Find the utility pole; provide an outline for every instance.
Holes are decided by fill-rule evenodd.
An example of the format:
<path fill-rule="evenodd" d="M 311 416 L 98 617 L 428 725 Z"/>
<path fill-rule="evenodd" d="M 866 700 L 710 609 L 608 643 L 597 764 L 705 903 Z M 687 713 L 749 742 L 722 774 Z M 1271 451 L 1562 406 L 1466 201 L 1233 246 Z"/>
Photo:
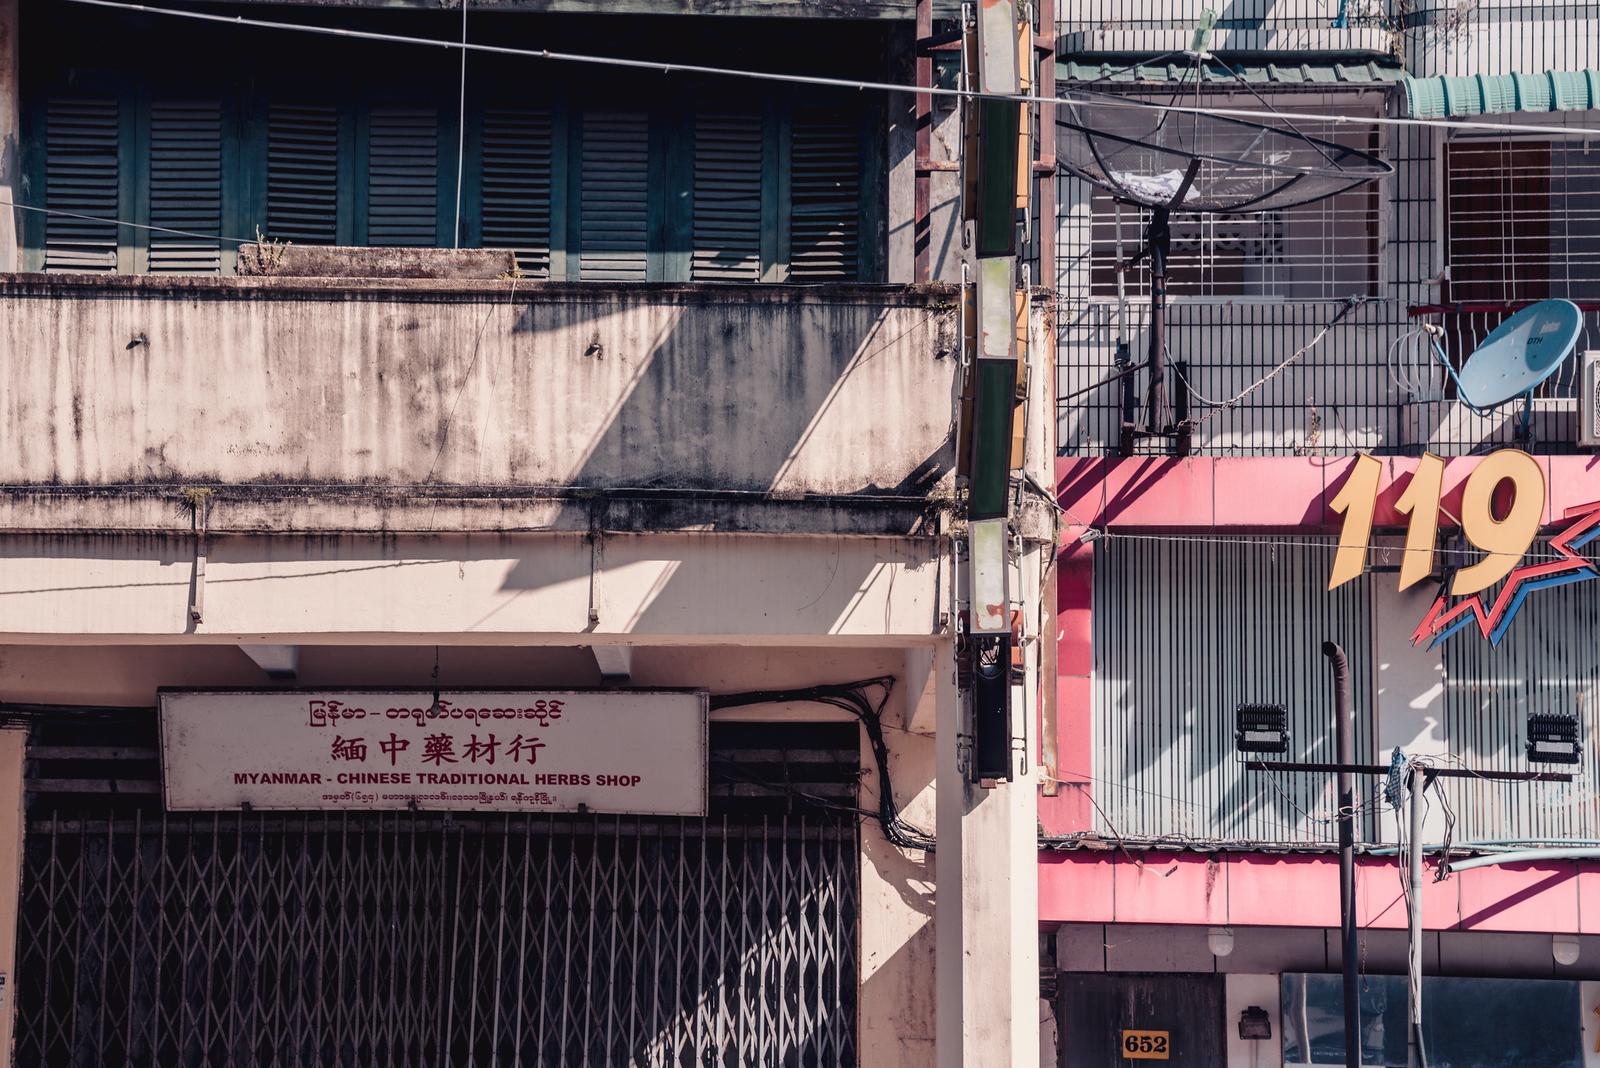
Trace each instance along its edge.
<path fill-rule="evenodd" d="M 1337 773 L 1339 864 L 1345 1058 L 1346 1068 L 1361 1068 L 1358 946 L 1355 901 L 1355 775 L 1391 776 L 1391 767 L 1354 761 L 1354 716 L 1347 656 L 1339 644 L 1326 640 L 1322 650 L 1332 666 L 1336 708 L 1337 762 L 1248 759 L 1243 766 L 1252 771 Z M 1408 778 L 1410 793 L 1408 860 L 1409 913 L 1408 1006 L 1408 1068 L 1425 1068 L 1426 1053 L 1421 1030 L 1421 883 L 1424 792 L 1436 777 L 1458 777 L 1503 782 L 1572 782 L 1573 775 L 1555 772 L 1426 767 L 1413 763 Z M 1284 753 L 1288 751 L 1288 736 L 1282 706 L 1240 705 L 1237 735 L 1241 752 Z M 1262 711 L 1276 715 L 1276 722 L 1260 720 Z"/>
<path fill-rule="evenodd" d="M 1354 716 L 1347 655 L 1339 644 L 1328 640 L 1322 648 L 1333 670 L 1335 691 L 1338 770 L 1338 802 L 1340 899 L 1343 978 L 1343 997 L 1345 1061 L 1347 1068 L 1360 1068 L 1359 954 L 1355 910 L 1354 827 L 1355 818 L 1354 758 Z"/>
<path fill-rule="evenodd" d="M 1422 947 L 1422 904 L 1423 808 L 1424 794 L 1432 778 L 1420 764 L 1413 763 L 1408 778 L 1409 806 L 1408 875 L 1408 921 L 1407 1060 L 1408 1068 L 1422 1068 L 1425 1063 L 1425 1051 L 1422 1046 L 1421 1019 Z"/>

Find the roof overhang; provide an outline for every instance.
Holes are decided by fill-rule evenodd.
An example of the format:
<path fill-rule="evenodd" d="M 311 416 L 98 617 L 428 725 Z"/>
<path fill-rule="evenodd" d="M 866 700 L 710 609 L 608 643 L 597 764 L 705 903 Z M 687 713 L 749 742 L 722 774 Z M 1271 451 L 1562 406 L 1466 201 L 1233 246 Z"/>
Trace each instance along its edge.
<path fill-rule="evenodd" d="M 1253 86 L 1328 88 L 1390 88 L 1405 76 L 1384 35 L 1369 30 L 1302 29 L 1290 31 L 1268 30 L 1216 30 L 1212 34 L 1206 59 L 1198 65 L 1205 83 L 1221 87 L 1241 80 Z M 1057 80 L 1064 86 L 1152 87 L 1194 82 L 1196 65 L 1190 32 L 1174 30 L 1096 30 L 1064 34 L 1058 44 Z"/>
<path fill-rule="evenodd" d="M 1403 78 L 1405 116 L 1419 118 L 1453 118 L 1521 112 L 1581 111 L 1600 108 L 1600 69 L 1585 70 L 1419 78 Z"/>

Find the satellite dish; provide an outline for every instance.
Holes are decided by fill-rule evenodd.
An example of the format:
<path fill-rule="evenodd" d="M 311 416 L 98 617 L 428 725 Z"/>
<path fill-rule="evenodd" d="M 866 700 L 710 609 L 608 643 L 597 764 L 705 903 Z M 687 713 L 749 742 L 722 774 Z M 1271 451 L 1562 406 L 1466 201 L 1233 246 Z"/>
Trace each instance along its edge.
<path fill-rule="evenodd" d="M 1228 74 L 1236 85 L 1254 96 L 1263 110 L 1271 107 L 1238 72 L 1199 47 L 1181 54 L 1192 62 L 1193 84 L 1179 83 L 1172 101 L 1186 111 L 1133 103 L 1126 98 L 1081 91 L 1061 104 L 1056 125 L 1077 135 L 1058 141 L 1058 159 L 1069 172 L 1110 192 L 1115 199 L 1151 210 L 1144 246 L 1124 267 L 1148 257 L 1151 277 L 1151 318 L 1148 360 L 1149 382 L 1143 423 L 1123 421 L 1120 449 L 1126 456 L 1140 437 L 1178 438 L 1180 452 L 1186 453 L 1192 424 L 1177 425 L 1169 419 L 1166 388 L 1165 281 L 1171 245 L 1170 216 L 1175 213 L 1256 213 L 1312 203 L 1392 173 L 1392 166 L 1371 154 L 1300 133 L 1287 116 L 1279 127 L 1205 113 L 1200 87 L 1215 66 Z"/>
<path fill-rule="evenodd" d="M 1577 305 L 1565 299 L 1549 299 L 1524 307 L 1496 327 L 1467 359 L 1459 374 L 1451 370 L 1460 400 L 1474 411 L 1488 410 L 1518 398 L 1531 396 L 1532 391 L 1558 371 L 1577 343 L 1583 330 L 1583 316 Z"/>
<path fill-rule="evenodd" d="M 1084 94 L 1081 102 L 1068 102 L 1057 125 L 1080 135 L 1069 139 L 1058 157 L 1072 173 L 1111 192 L 1119 200 L 1170 213 L 1255 213 L 1315 202 L 1392 173 L 1390 165 L 1369 153 L 1297 132 L 1291 125 L 1279 128 L 1222 116 L 1179 113 L 1118 101 L 1115 107 L 1090 104 L 1095 94 Z"/>

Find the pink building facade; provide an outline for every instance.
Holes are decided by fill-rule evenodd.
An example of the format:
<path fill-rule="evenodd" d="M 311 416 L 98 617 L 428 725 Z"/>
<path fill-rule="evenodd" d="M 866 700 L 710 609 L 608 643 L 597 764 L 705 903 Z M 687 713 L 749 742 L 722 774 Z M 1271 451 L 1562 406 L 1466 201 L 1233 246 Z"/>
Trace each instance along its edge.
<path fill-rule="evenodd" d="M 1057 492 L 1065 525 L 1058 562 L 1057 720 L 1043 759 L 1055 784 L 1040 800 L 1039 902 L 1044 952 L 1054 965 L 1058 1063 L 1095 1064 L 1107 1010 L 1134 1014 L 1121 1025 L 1171 1031 L 1178 1062 L 1271 1065 L 1344 1063 L 1328 1054 L 1337 1029 L 1340 909 L 1332 775 L 1243 771 L 1226 705 L 1197 691 L 1234 669 L 1281 688 L 1242 696 L 1304 704 L 1332 689 L 1313 627 L 1294 629 L 1276 613 L 1318 613 L 1341 519 L 1334 506 L 1357 458 L 1191 456 L 1184 458 L 1063 457 L 1057 464 Z M 1360 761 L 1387 764 L 1392 747 L 1501 770 L 1530 768 L 1516 739 L 1485 740 L 1462 733 L 1460 693 L 1480 693 L 1485 719 L 1504 726 L 1549 694 L 1511 698 L 1486 672 L 1517 673 L 1531 643 L 1592 646 L 1591 637 L 1560 628 L 1559 611 L 1530 593 L 1511 635 L 1496 649 L 1472 626 L 1435 647 L 1410 641 L 1438 584 L 1399 594 L 1393 571 L 1405 519 L 1394 507 L 1418 465 L 1417 458 L 1383 457 L 1371 553 L 1356 596 L 1365 615 L 1352 629 L 1367 648 L 1351 649 Z M 1568 858 L 1490 865 L 1439 876 L 1436 852 L 1428 854 L 1422 900 L 1424 971 L 1440 1005 L 1532 1001 L 1549 1008 L 1540 1026 L 1566 1028 L 1565 1045 L 1593 1051 L 1600 972 L 1600 859 Z M 1373 778 L 1358 783 L 1357 921 L 1362 955 L 1365 1057 L 1395 1045 L 1394 1014 L 1403 1001 L 1408 916 L 1393 815 Z M 1592 804 L 1592 759 L 1586 754 L 1573 782 L 1491 789 L 1442 779 L 1453 819 L 1431 804 L 1425 838 L 1485 851 L 1546 837 L 1539 818 L 1555 813 L 1562 830 L 1547 837 L 1586 842 Z M 1547 487 L 1544 522 L 1548 531 L 1600 498 L 1600 470 L 1589 455 L 1537 456 Z M 1464 482 L 1482 458 L 1458 457 L 1445 464 L 1440 545 L 1451 545 Z M 1185 626 L 1198 617 L 1226 621 L 1260 611 L 1273 617 L 1231 635 Z M 1129 632 L 1163 618 L 1176 629 L 1147 634 L 1148 652 L 1115 648 Z M 1295 738 L 1288 758 L 1332 760 L 1324 737 Z M 1572 591 L 1544 592 L 1588 612 L 1597 591 L 1579 582 Z M 1271 1037 L 1241 1037 L 1246 1010 L 1265 1011 Z M 1234 811 L 1273 809 L 1286 817 L 1240 824 Z M 1219 546 L 1255 559 L 1239 567 L 1210 558 Z M 1277 659 L 1294 670 L 1251 674 L 1256 658 Z M 1582 656 L 1568 663 L 1581 693 L 1589 682 Z M 1157 766 L 1176 753 L 1177 772 Z"/>

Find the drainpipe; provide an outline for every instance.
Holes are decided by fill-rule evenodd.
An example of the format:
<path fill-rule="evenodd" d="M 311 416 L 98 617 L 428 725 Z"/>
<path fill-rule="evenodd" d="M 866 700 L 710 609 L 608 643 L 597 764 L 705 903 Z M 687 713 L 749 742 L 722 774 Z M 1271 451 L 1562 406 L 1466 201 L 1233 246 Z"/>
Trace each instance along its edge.
<path fill-rule="evenodd" d="M 1446 873 L 1451 874 L 1484 866 L 1547 860 L 1583 859 L 1600 857 L 1600 847 L 1592 846 L 1559 847 L 1513 850 L 1488 854 L 1452 861 L 1443 868 Z"/>
<path fill-rule="evenodd" d="M 1422 873 L 1423 799 L 1430 780 L 1421 765 L 1413 764 L 1409 774 L 1410 808 L 1408 851 L 1408 984 L 1407 1013 L 1408 1017 L 1407 1044 L 1408 1068 L 1422 1068 L 1427 1062 L 1422 1046 L 1421 1011 L 1422 981 Z"/>
<path fill-rule="evenodd" d="M 1347 1068 L 1361 1068 L 1358 951 L 1355 906 L 1354 826 L 1355 798 L 1354 773 L 1350 769 L 1354 762 L 1354 718 L 1350 687 L 1348 658 L 1339 644 L 1327 640 L 1322 649 L 1333 671 L 1335 696 L 1339 799 L 1338 803 L 1341 928 L 1343 951 L 1343 997 L 1345 1061 Z"/>

